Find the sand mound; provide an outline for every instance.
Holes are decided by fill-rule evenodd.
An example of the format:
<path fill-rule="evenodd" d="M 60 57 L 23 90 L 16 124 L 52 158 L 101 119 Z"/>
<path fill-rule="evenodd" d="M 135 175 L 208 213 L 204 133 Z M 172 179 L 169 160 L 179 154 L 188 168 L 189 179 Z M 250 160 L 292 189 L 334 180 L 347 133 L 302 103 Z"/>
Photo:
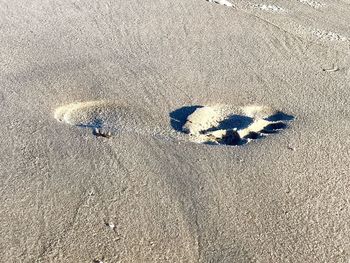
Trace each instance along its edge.
<path fill-rule="evenodd" d="M 183 127 L 183 131 L 187 133 L 194 134 L 198 134 L 202 131 L 214 126 L 217 125 L 218 121 L 220 121 L 222 114 L 219 107 L 209 107 L 205 106 L 205 107 L 198 108 L 195 112 L 188 116 L 187 121 Z"/>
<path fill-rule="evenodd" d="M 125 106 L 120 105 L 116 103 L 107 101 L 88 101 L 86 102 L 77 102 L 62 106 L 56 109 L 54 113 L 55 118 L 59 121 L 74 126 L 82 128 L 87 128 L 91 129 L 94 135 L 98 136 L 109 137 L 103 135 L 109 135 L 122 131 L 139 131 L 145 124 L 150 117 L 143 113 L 141 116 L 136 109 L 133 111 Z"/>
<path fill-rule="evenodd" d="M 102 101 L 90 101 L 88 102 L 77 102 L 62 106 L 56 109 L 54 115 L 57 120 L 72 125 L 78 125 L 84 123 L 90 122 L 94 115 L 99 114 L 100 110 L 101 109 L 106 107 L 109 103 Z M 95 118 L 98 116 L 94 116 Z"/>

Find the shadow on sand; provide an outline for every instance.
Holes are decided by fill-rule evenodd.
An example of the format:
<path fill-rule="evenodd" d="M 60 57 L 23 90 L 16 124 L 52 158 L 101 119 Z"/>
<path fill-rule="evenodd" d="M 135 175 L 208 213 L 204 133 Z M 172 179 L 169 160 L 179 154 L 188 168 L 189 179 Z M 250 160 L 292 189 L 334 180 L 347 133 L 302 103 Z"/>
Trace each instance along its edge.
<path fill-rule="evenodd" d="M 176 131 L 183 132 L 182 128 L 185 123 L 189 115 L 191 115 L 196 109 L 204 107 L 202 106 L 194 105 L 196 106 L 187 106 L 183 107 L 171 112 L 169 115 L 170 117 L 170 121 L 172 128 L 176 130 Z"/>

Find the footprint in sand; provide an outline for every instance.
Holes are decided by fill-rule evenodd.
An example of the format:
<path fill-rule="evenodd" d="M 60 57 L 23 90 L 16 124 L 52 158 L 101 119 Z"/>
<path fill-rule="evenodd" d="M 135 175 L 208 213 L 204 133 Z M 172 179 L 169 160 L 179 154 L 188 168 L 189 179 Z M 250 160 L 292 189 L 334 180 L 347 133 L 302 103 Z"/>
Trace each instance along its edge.
<path fill-rule="evenodd" d="M 86 102 L 78 102 L 62 106 L 56 109 L 54 113 L 55 118 L 59 121 L 77 127 L 91 129 L 93 134 L 96 136 L 104 137 L 108 138 L 117 133 L 125 131 L 134 132 L 139 132 L 145 124 L 150 122 L 150 117 L 143 110 L 141 114 L 136 114 L 141 111 L 132 111 L 127 107 L 116 103 L 105 101 L 90 101 Z"/>
<path fill-rule="evenodd" d="M 171 125 L 174 129 L 190 135 L 190 140 L 195 142 L 209 144 L 242 145 L 252 140 L 265 137 L 269 134 L 276 133 L 283 129 L 287 128 L 287 122 L 292 120 L 293 116 L 272 109 L 264 106 L 248 106 L 239 108 L 228 106 L 191 106 L 182 108 L 170 113 Z M 77 102 L 62 106 L 56 109 L 54 113 L 55 118 L 59 121 L 80 128 L 90 129 L 95 136 L 108 138 L 115 134 L 122 132 L 127 132 L 152 135 L 161 134 L 166 137 L 172 138 L 174 134 L 153 125 L 154 123 L 154 118 L 143 110 L 132 109 L 114 102 L 104 101 L 90 101 L 86 102 Z M 164 130 L 160 134 L 159 130 Z"/>
<path fill-rule="evenodd" d="M 181 108 L 175 111 L 170 114 L 172 127 L 176 130 L 190 135 L 190 140 L 199 143 L 219 145 L 221 144 L 228 145 L 243 145 L 253 140 L 265 137 L 270 134 L 276 133 L 288 127 L 287 123 L 295 118 L 294 117 L 279 111 L 274 110 L 268 107 L 262 106 L 249 106 L 238 108 L 226 106 L 191 106 Z"/>

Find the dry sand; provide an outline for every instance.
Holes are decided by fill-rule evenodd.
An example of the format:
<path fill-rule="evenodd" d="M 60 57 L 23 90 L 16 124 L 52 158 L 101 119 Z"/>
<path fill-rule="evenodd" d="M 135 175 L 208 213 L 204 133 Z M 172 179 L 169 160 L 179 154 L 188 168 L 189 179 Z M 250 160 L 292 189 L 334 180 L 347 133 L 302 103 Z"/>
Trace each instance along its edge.
<path fill-rule="evenodd" d="M 0 0 L 0 146 L 0 240 L 1 262 L 307 262 L 349 262 L 350 254 L 350 86 L 350 4 L 349 0 L 232 1 L 176 0 L 135 1 L 87 0 Z M 257 105 L 268 107 L 294 117 L 287 129 L 240 146 L 218 145 L 195 143 L 183 129 L 186 119 L 199 106 L 225 105 L 235 108 Z M 111 132 L 112 138 L 99 136 Z"/>

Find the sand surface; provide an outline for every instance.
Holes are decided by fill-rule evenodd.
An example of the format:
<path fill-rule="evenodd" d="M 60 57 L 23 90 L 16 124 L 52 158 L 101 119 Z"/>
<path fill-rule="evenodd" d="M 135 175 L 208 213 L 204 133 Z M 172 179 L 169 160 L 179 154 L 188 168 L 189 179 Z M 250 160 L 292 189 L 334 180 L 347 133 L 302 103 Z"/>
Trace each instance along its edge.
<path fill-rule="evenodd" d="M 350 2 L 346 0 L 215 1 L 195 0 L 94 1 L 82 0 L 0 0 L 0 242 L 1 262 L 301 262 L 350 262 Z M 291 117 L 287 128 L 238 146 L 198 143 L 183 127 L 190 116 L 200 107 L 227 107 L 231 109 L 253 109 L 267 107 Z M 202 125 L 217 126 L 216 132 L 236 130 L 237 126 L 260 133 L 267 123 L 248 126 L 262 118 L 274 122 L 274 117 L 233 110 L 230 118 L 209 120 L 199 114 L 194 120 Z M 240 124 L 232 124 L 232 115 L 239 115 Z"/>

